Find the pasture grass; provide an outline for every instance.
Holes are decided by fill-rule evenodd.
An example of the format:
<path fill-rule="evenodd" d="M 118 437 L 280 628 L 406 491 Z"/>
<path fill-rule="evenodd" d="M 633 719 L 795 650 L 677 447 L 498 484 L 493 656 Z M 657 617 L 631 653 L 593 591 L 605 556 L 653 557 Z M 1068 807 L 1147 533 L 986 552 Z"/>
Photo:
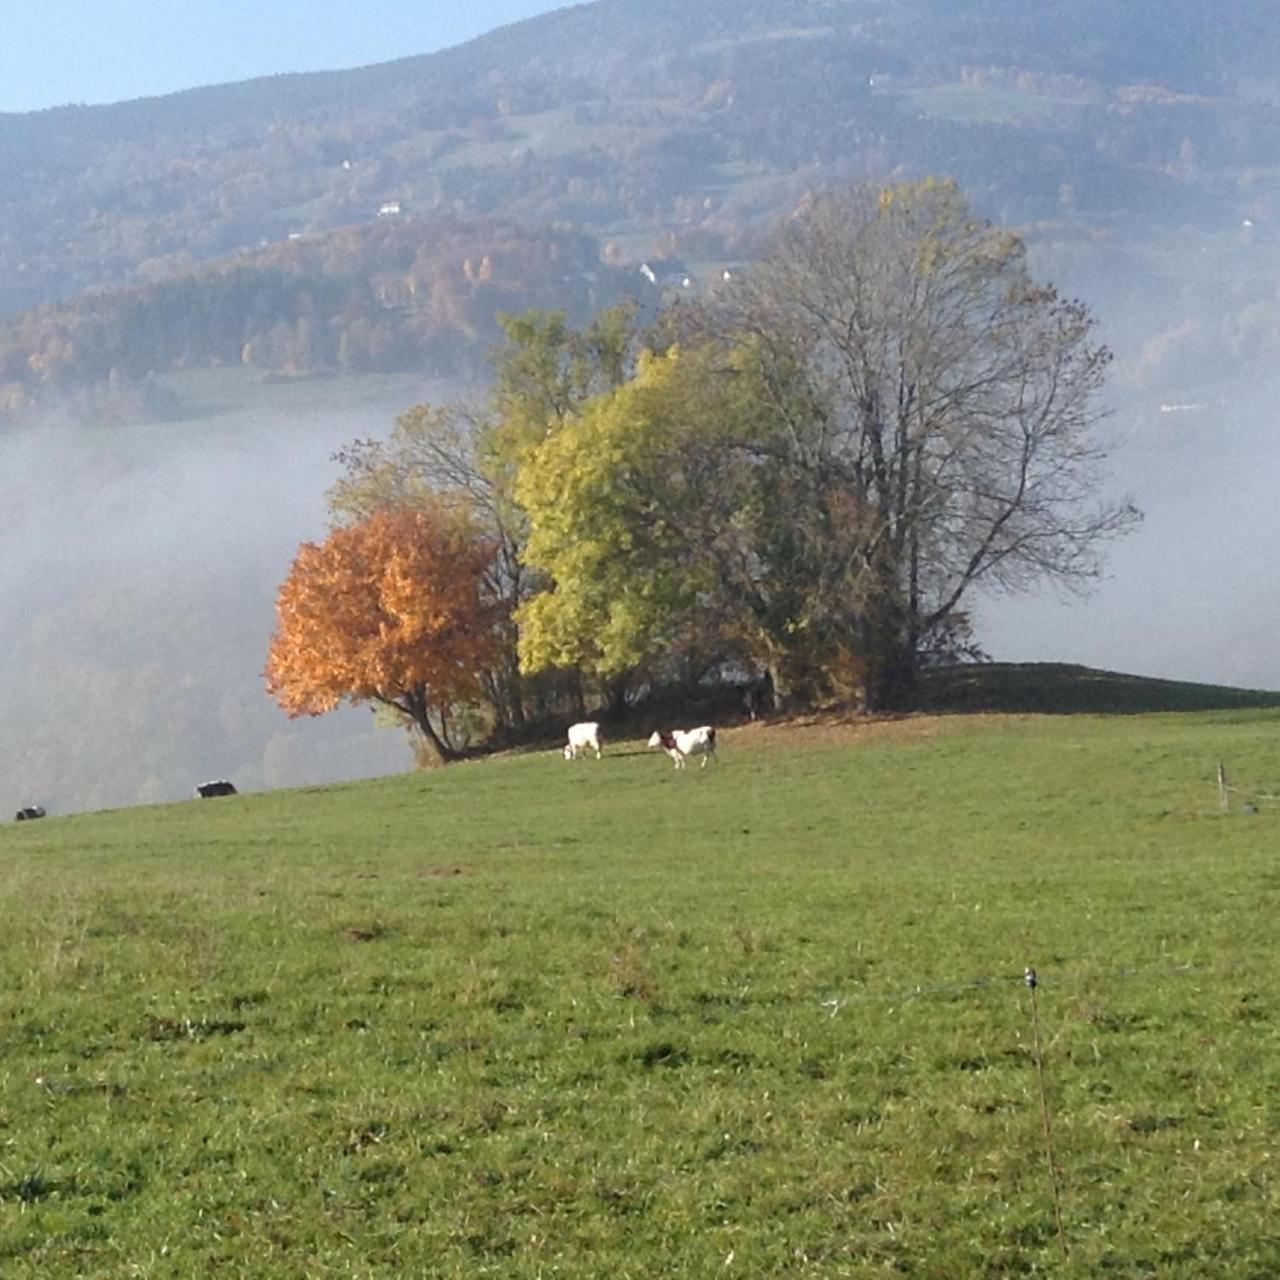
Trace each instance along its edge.
<path fill-rule="evenodd" d="M 391 373 L 319 375 L 266 379 L 259 370 L 244 366 L 218 368 L 181 370 L 166 374 L 162 379 L 180 401 L 186 420 L 249 412 L 268 418 L 279 415 L 302 418 L 319 410 L 329 413 L 344 411 L 385 414 L 389 418 L 409 404 L 427 398 L 440 400 L 457 397 L 465 389 L 456 380 L 430 379 L 414 374 Z"/>
<path fill-rule="evenodd" d="M 977 85 L 957 82 L 909 90 L 902 97 L 904 108 L 919 114 L 969 125 L 1014 124 L 1032 127 L 1058 127 L 1081 112 L 1082 104 L 1074 99 L 990 85 Z"/>
<path fill-rule="evenodd" d="M 1073 664 L 1035 663 L 984 663 L 941 666 L 927 672 L 920 691 L 922 708 L 934 711 L 1033 712 L 1055 714 L 1131 714 L 1144 712 L 1199 711 L 1280 707 L 1280 693 L 1178 681 L 1093 669 Z"/>
<path fill-rule="evenodd" d="M 1271 1277 L 1279 1273 L 1280 1015 L 1276 1004 L 1277 804 L 1219 812 L 1216 761 L 1261 793 L 1280 793 L 1280 711 L 1233 710 L 1124 717 L 937 716 L 874 724 L 757 725 L 723 734 L 720 765 L 680 772 L 636 743 L 608 744 L 601 763 L 541 751 L 371 782 L 24 823 L 0 830 L 6 929 L 0 944 L 0 1272 L 6 1276 L 676 1277 L 1073 1276 Z M 1037 966 L 1047 1085 L 1071 1261 L 1061 1263 L 1045 1167 L 1028 995 L 1020 975 Z"/>

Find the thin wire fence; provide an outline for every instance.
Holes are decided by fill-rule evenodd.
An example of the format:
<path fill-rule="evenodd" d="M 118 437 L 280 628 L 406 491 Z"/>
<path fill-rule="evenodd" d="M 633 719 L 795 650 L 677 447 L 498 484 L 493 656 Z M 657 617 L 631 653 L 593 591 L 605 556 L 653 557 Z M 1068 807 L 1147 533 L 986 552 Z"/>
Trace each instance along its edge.
<path fill-rule="evenodd" d="M 1246 804 L 1258 801 L 1264 801 L 1273 802 L 1280 801 L 1280 795 L 1261 793 L 1248 788 L 1244 788 L 1231 784 L 1226 771 L 1225 764 L 1219 763 L 1217 771 L 1217 784 L 1219 792 L 1221 810 L 1227 813 L 1230 809 L 1230 797 L 1232 793 L 1246 797 Z"/>
<path fill-rule="evenodd" d="M 870 1003 L 898 1004 L 912 1000 L 938 996 L 956 996 L 969 992 L 999 989 L 1025 984 L 1025 972 L 978 977 L 959 982 L 911 986 L 888 992 L 858 992 L 843 996 L 823 999 L 819 1005 L 833 1018 L 844 1006 Z M 1072 977 L 1062 976 L 1056 979 L 1050 972 L 1048 982 L 1049 990 L 1069 992 L 1079 990 L 1090 983 L 1107 979 L 1121 979 L 1150 976 L 1179 976 L 1207 971 L 1208 966 L 1189 962 L 1173 964 L 1122 967 L 1104 970 L 1090 969 Z M 1040 982 L 1046 981 L 1042 970 Z"/>
<path fill-rule="evenodd" d="M 1261 793 L 1245 788 L 1239 787 L 1234 785 L 1230 785 L 1226 788 L 1230 792 L 1246 796 L 1252 800 L 1280 801 L 1280 795 Z"/>

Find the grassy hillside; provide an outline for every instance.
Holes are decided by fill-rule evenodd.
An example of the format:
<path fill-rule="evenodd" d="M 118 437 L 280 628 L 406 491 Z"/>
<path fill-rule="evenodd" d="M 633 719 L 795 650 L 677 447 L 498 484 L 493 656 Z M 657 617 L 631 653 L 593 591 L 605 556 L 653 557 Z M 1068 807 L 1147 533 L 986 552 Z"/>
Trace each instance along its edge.
<path fill-rule="evenodd" d="M 921 694 L 921 704 L 931 711 L 1129 714 L 1145 712 L 1175 712 L 1280 707 L 1280 693 L 1163 679 L 1092 669 L 1071 663 L 983 663 L 942 666 L 926 673 Z"/>
<path fill-rule="evenodd" d="M 612 745 L 601 763 L 541 752 L 380 782 L 27 823 L 0 831 L 6 865 L 0 1243 L 5 1275 L 245 1273 L 298 1276 L 1009 1275 L 1271 1276 L 1280 1265 L 1275 1174 L 1280 1036 L 1274 997 L 1275 804 L 1220 814 L 1212 775 L 1220 758 L 1243 785 L 1280 793 L 1276 710 L 1125 717 L 922 717 L 883 725 L 754 726 L 725 734 L 720 766 L 681 774 L 634 743 Z M 1059 1273 L 1023 966 L 1038 966 L 1047 1086 L 1072 1265 Z"/>

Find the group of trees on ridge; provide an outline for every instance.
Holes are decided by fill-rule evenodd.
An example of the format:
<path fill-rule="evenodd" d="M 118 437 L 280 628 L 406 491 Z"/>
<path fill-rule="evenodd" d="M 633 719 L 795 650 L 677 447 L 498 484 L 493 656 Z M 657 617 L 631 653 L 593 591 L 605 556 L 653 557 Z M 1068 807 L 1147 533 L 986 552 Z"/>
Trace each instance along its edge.
<path fill-rule="evenodd" d="M 709 298 L 675 306 L 644 330 L 625 306 L 604 311 L 578 330 L 554 312 L 507 318 L 492 395 L 483 406 L 420 406 L 401 417 L 389 441 L 353 444 L 330 500 L 336 529 L 323 544 L 304 544 L 282 589 L 266 673 L 270 690 L 290 714 L 319 714 L 345 700 L 383 704 L 414 725 L 442 758 L 458 753 L 457 727 L 483 719 L 496 740 L 517 736 L 531 717 L 591 700 L 619 707 L 645 688 L 701 682 L 727 670 L 768 672 L 779 698 L 800 702 L 837 695 L 876 709 L 909 703 L 921 664 L 969 643 L 965 599 L 979 582 L 1014 589 L 1044 578 L 1074 586 L 1096 573 L 1102 545 L 1138 518 L 1131 506 L 1098 500 L 1101 454 L 1090 433 L 1110 353 L 1093 340 L 1090 312 L 1030 278 L 1019 238 L 974 217 L 954 184 L 929 181 L 819 195 L 782 227 L 754 269 Z"/>

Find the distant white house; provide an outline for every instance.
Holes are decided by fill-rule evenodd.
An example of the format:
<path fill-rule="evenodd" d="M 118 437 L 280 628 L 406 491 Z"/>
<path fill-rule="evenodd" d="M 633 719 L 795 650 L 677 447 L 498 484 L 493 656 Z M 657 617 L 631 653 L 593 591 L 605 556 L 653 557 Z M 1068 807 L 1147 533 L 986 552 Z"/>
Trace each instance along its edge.
<path fill-rule="evenodd" d="M 378 217 L 382 218 L 397 217 L 402 215 L 403 211 L 402 202 L 399 200 L 389 200 L 382 203 L 378 210 Z"/>
<path fill-rule="evenodd" d="M 678 258 L 644 261 L 637 270 L 653 287 L 662 289 L 673 288 L 693 289 L 695 278 L 684 263 Z"/>

